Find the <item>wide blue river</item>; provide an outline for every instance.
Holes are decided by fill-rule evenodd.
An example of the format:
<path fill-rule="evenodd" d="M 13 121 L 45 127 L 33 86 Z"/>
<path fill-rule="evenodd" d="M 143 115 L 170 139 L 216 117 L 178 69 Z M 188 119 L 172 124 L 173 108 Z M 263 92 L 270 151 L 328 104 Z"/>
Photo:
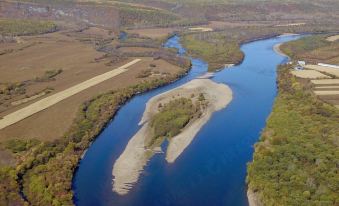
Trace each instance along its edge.
<path fill-rule="evenodd" d="M 248 205 L 246 194 L 246 164 L 251 160 L 253 152 L 253 145 L 258 141 L 260 133 L 271 110 L 277 92 L 276 81 L 276 67 L 287 59 L 274 52 L 273 47 L 276 44 L 289 41 L 298 38 L 297 36 L 286 36 L 251 42 L 240 47 L 245 54 L 245 60 L 239 65 L 216 73 L 212 80 L 229 85 L 233 91 L 233 99 L 227 108 L 215 113 L 209 121 L 200 131 L 191 144 L 173 164 L 167 164 L 163 154 L 157 154 L 148 163 L 138 182 L 127 195 L 121 196 L 112 191 L 112 169 L 114 163 L 126 146 L 129 140 L 139 129 L 138 123 L 142 116 L 147 101 L 154 96 L 179 86 L 207 72 L 207 64 L 202 60 L 192 58 L 192 68 L 188 75 L 171 84 L 134 97 L 122 107 L 114 118 L 92 144 L 81 161 L 73 179 L 73 188 L 75 195 L 74 204 L 81 206 L 175 206 L 219 206 L 223 205 L 236 206 L 244 206 Z M 180 44 L 178 35 L 168 40 L 165 46 L 178 48 L 181 56 L 186 51 Z"/>

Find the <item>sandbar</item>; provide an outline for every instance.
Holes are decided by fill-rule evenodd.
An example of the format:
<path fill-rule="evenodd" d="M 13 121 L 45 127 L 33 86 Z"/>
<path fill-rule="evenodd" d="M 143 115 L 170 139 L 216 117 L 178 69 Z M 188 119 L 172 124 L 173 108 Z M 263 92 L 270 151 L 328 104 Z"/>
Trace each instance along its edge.
<path fill-rule="evenodd" d="M 153 115 L 159 112 L 159 103 L 164 104 L 177 97 L 191 98 L 193 94 L 198 94 L 203 93 L 205 98 L 208 102 L 208 106 L 202 111 L 202 115 L 197 119 L 187 125 L 179 135 L 170 138 L 166 153 L 166 159 L 168 163 L 173 163 L 189 145 L 202 127 L 210 118 L 213 113 L 226 107 L 232 101 L 232 90 L 227 85 L 220 83 L 216 83 L 209 79 L 199 79 L 195 79 L 181 86 L 151 98 L 148 102 L 142 118 L 139 125 L 142 125 L 141 129 L 131 138 L 123 152 L 114 164 L 112 173 L 113 177 L 113 191 L 121 195 L 127 194 L 134 184 L 138 181 L 139 177 L 150 158 L 156 153 L 160 152 L 159 147 L 153 148 L 148 148 L 146 142 L 147 138 L 151 133 L 149 122 Z"/>

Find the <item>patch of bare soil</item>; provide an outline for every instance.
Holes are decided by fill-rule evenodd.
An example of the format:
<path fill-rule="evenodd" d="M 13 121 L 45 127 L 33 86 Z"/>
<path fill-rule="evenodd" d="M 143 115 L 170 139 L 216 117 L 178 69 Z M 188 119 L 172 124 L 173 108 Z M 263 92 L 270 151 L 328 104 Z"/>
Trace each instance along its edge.
<path fill-rule="evenodd" d="M 339 35 L 334 35 L 329 37 L 325 40 L 332 42 L 339 40 Z"/>

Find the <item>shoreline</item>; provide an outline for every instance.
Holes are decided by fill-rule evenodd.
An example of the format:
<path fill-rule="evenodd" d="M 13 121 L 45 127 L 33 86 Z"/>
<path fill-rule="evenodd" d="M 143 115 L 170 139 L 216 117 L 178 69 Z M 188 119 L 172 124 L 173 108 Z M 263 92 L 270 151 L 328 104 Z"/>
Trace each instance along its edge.
<path fill-rule="evenodd" d="M 290 58 L 287 54 L 283 53 L 281 49 L 280 50 L 280 46 L 283 44 L 281 43 L 274 45 L 273 48 L 274 52 L 275 52 L 280 55 L 285 57 Z"/>
<path fill-rule="evenodd" d="M 138 181 L 139 177 L 147 163 L 153 155 L 159 152 L 159 147 L 147 148 L 145 143 L 151 134 L 149 123 L 152 116 L 158 112 L 158 107 L 159 103 L 164 104 L 170 101 L 174 96 L 189 97 L 193 93 L 203 93 L 210 103 L 203 112 L 200 118 L 188 124 L 181 133 L 171 138 L 166 152 L 166 161 L 169 163 L 173 163 L 183 152 L 189 145 L 200 130 L 209 120 L 213 113 L 226 107 L 232 101 L 232 90 L 227 86 L 220 83 L 216 83 L 209 79 L 195 79 L 181 86 L 158 95 L 152 98 L 147 102 L 145 110 L 139 125 L 142 125 L 141 129 L 130 139 L 125 149 L 114 164 L 112 172 L 113 180 L 113 191 L 121 195 L 126 195 L 136 182 Z"/>
<path fill-rule="evenodd" d="M 254 192 L 249 188 L 247 190 L 247 197 L 249 206 L 262 206 L 262 204 L 258 198 L 256 193 Z M 274 52 L 289 59 L 290 59 L 290 57 L 281 51 L 280 46 L 284 43 L 277 43 L 279 44 L 275 44 L 273 47 Z M 287 34 L 282 34 L 276 37 L 294 36 L 300 34 L 289 34 L 285 33 Z"/>
<path fill-rule="evenodd" d="M 247 195 L 249 206 L 262 206 L 262 205 L 259 200 L 255 192 L 254 192 L 250 189 L 247 190 Z"/>

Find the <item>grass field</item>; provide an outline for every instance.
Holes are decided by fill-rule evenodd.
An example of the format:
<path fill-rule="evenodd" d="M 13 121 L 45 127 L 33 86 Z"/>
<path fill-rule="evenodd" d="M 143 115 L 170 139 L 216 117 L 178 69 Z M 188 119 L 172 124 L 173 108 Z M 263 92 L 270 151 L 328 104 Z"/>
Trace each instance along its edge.
<path fill-rule="evenodd" d="M 53 32 L 57 30 L 57 25 L 54 23 L 50 21 L 25 20 L 20 19 L 16 20 L 12 19 L 0 19 L 0 35 L 7 36 L 16 36 L 29 35 L 33 35 L 51 32 Z"/>

